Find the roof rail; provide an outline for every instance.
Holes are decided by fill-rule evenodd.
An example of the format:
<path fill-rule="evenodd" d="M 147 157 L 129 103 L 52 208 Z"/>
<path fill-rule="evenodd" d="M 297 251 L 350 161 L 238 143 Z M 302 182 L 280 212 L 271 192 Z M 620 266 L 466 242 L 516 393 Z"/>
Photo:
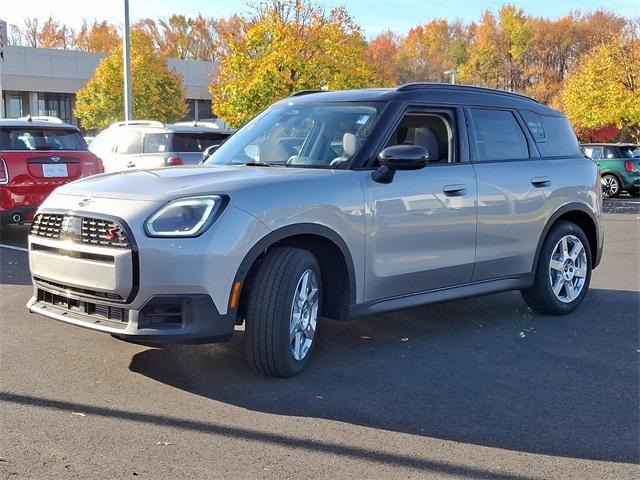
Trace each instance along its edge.
<path fill-rule="evenodd" d="M 22 120 L 30 122 L 33 121 L 40 121 L 60 124 L 64 123 L 60 118 L 52 116 L 38 116 L 26 115 L 28 116 L 19 117 L 18 120 Z"/>
<path fill-rule="evenodd" d="M 504 90 L 478 86 L 459 84 L 442 83 L 432 82 L 416 82 L 412 83 L 409 83 L 396 87 L 396 91 L 407 91 L 420 90 L 432 88 L 436 89 L 439 88 L 454 90 L 480 91 L 486 93 L 487 93 L 517 97 L 539 103 L 538 101 L 528 96 Z"/>
<path fill-rule="evenodd" d="M 203 121 L 197 120 L 199 121 L 185 121 L 173 123 L 172 125 L 177 126 L 181 126 L 202 127 L 207 128 L 220 129 L 220 125 L 214 122 L 210 121 Z"/>
<path fill-rule="evenodd" d="M 153 120 L 131 120 L 127 121 L 121 121 L 112 123 L 109 127 L 120 127 L 133 125 L 134 126 L 147 126 L 162 127 L 166 126 L 162 122 Z"/>
<path fill-rule="evenodd" d="M 327 91 L 325 90 L 314 90 L 310 89 L 308 90 L 303 90 L 295 92 L 294 93 L 290 95 L 290 97 L 294 97 L 306 95 L 316 93 L 321 93 Z"/>

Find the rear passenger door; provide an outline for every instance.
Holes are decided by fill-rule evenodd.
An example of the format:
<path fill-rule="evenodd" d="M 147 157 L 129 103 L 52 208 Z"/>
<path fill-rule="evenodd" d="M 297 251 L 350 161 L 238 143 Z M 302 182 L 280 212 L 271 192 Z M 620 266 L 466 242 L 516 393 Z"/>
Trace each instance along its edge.
<path fill-rule="evenodd" d="M 539 238 L 547 219 L 547 200 L 552 190 L 562 187 L 562 179 L 548 163 L 541 160 L 527 127 L 516 110 L 482 107 L 471 107 L 465 109 L 468 122 L 473 163 L 477 177 L 478 191 L 478 203 L 476 265 L 472 281 L 479 281 L 517 276 L 531 271 Z"/>

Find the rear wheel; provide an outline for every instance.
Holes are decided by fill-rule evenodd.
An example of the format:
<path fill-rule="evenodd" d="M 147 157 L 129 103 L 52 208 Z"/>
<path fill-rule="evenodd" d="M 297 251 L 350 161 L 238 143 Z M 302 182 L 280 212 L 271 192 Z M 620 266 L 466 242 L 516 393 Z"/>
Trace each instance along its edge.
<path fill-rule="evenodd" d="M 309 251 L 288 247 L 280 247 L 269 251 L 260 266 L 250 293 L 247 311 L 247 354 L 249 364 L 257 371 L 266 375 L 280 377 L 289 377 L 301 372 L 308 362 L 316 340 L 317 323 L 321 298 L 321 277 L 319 265 L 315 257 Z"/>
<path fill-rule="evenodd" d="M 557 315 L 570 313 L 582 302 L 588 290 L 590 281 L 592 268 L 590 247 L 585 234 L 577 225 L 567 222 L 560 222 L 552 228 L 544 242 L 539 258 L 535 276 L 534 285 L 530 288 L 521 291 L 526 302 L 532 309 L 544 314 Z"/>
<path fill-rule="evenodd" d="M 621 185 L 619 179 L 615 175 L 611 174 L 606 174 L 602 176 L 601 180 L 603 195 L 606 198 L 613 198 L 618 196 L 621 190 Z"/>

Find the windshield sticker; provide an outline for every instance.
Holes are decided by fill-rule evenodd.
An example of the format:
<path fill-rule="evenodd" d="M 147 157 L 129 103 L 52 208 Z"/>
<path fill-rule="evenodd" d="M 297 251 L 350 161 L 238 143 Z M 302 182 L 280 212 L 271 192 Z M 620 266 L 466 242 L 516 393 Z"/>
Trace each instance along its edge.
<path fill-rule="evenodd" d="M 361 115 L 358 119 L 356 123 L 360 125 L 365 125 L 368 121 L 370 117 L 371 116 L 364 114 L 366 115 Z"/>

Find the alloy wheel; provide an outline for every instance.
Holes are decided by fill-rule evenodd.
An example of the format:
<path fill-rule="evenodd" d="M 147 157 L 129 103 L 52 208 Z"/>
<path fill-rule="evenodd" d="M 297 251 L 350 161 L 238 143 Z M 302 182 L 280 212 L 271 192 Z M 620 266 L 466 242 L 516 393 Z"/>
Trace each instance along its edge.
<path fill-rule="evenodd" d="M 554 248 L 551 257 L 549 267 L 549 277 L 552 289 L 555 296 L 558 300 L 564 303 L 570 303 L 576 299 L 581 293 L 586 281 L 588 266 L 586 251 L 580 239 L 573 235 L 566 235 L 560 239 Z"/>
<path fill-rule="evenodd" d="M 317 277 L 313 270 L 309 269 L 304 272 L 300 278 L 297 285 L 292 303 L 290 323 L 290 347 L 294 358 L 299 361 L 305 358 L 313 343 L 316 331 L 319 305 L 319 287 Z"/>

